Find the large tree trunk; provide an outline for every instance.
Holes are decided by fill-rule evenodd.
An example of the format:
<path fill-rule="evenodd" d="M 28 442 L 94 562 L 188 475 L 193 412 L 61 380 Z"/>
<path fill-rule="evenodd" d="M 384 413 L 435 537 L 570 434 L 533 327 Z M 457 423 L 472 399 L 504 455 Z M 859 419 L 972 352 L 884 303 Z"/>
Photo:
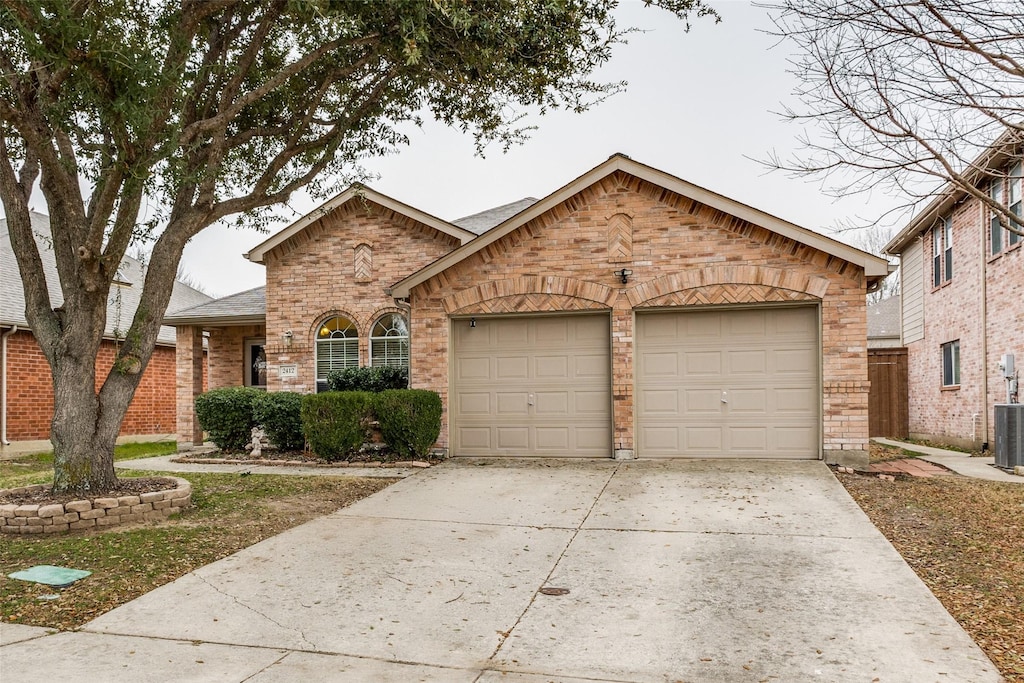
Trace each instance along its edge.
<path fill-rule="evenodd" d="M 113 454 L 120 423 L 127 408 L 128 400 L 121 406 L 104 405 L 95 391 L 95 359 L 81 356 L 63 356 L 53 370 L 54 412 L 51 428 L 51 438 L 54 448 L 54 493 L 71 493 L 87 495 L 112 489 L 118 484 L 113 465 Z"/>

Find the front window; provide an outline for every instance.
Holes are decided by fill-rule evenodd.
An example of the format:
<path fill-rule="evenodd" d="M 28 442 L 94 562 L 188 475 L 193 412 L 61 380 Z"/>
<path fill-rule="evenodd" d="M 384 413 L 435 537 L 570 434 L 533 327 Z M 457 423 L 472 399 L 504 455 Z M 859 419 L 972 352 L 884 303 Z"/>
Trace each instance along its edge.
<path fill-rule="evenodd" d="M 323 322 L 318 329 L 316 341 L 316 379 L 320 382 L 325 381 L 331 371 L 352 367 L 358 367 L 359 363 L 358 344 L 358 334 L 355 325 L 345 317 L 335 317 Z"/>
<path fill-rule="evenodd" d="M 942 345 L 942 381 L 944 387 L 960 386 L 960 356 L 959 339 Z"/>
<path fill-rule="evenodd" d="M 370 344 L 371 366 L 382 366 L 409 367 L 409 334 L 407 321 L 402 315 L 392 313 L 384 316 L 377 320 L 371 331 Z"/>

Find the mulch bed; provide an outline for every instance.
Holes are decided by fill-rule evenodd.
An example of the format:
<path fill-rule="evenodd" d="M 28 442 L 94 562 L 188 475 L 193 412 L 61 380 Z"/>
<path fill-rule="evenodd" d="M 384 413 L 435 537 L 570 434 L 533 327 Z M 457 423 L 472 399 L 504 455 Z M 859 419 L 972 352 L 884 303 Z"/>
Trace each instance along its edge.
<path fill-rule="evenodd" d="M 25 491 L 16 489 L 0 490 L 0 504 L 32 505 L 41 504 L 65 503 L 78 500 L 139 495 L 140 494 L 177 488 L 177 481 L 164 477 L 145 477 L 143 478 L 128 478 L 119 480 L 118 486 L 108 490 L 91 492 L 87 495 L 75 494 L 54 494 L 47 488 Z"/>

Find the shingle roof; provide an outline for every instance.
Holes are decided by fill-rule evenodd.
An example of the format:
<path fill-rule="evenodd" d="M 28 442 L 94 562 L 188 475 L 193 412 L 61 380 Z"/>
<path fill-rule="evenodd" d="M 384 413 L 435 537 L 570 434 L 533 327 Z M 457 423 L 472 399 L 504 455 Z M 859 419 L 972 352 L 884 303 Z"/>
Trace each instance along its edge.
<path fill-rule="evenodd" d="M 901 333 L 901 297 L 896 295 L 867 306 L 867 318 L 868 338 L 899 338 Z"/>
<path fill-rule="evenodd" d="M 236 324 L 253 323 L 262 323 L 265 319 L 265 285 L 187 308 L 174 311 L 165 316 L 164 322 L 173 325 L 210 324 L 220 322 L 231 322 Z"/>
<path fill-rule="evenodd" d="M 536 203 L 539 200 L 530 196 L 517 201 L 496 207 L 452 221 L 454 225 L 463 228 L 479 235 L 494 227 Z"/>
<path fill-rule="evenodd" d="M 126 256 L 121 263 L 118 280 L 129 284 L 112 286 L 108 303 L 105 336 L 114 338 L 116 329 L 121 336 L 130 324 L 140 299 L 145 275 L 145 265 L 134 258 Z M 21 278 L 10 240 L 6 219 L 0 219 L 0 324 L 28 326 L 25 314 L 25 301 Z M 31 219 L 51 299 L 51 305 L 57 307 L 63 302 L 55 256 L 50 246 L 50 229 L 48 216 L 32 211 Z M 209 296 L 177 280 L 173 288 L 169 308 L 191 307 L 213 300 Z M 159 344 L 172 345 L 176 342 L 174 327 L 162 326 L 158 338 Z"/>

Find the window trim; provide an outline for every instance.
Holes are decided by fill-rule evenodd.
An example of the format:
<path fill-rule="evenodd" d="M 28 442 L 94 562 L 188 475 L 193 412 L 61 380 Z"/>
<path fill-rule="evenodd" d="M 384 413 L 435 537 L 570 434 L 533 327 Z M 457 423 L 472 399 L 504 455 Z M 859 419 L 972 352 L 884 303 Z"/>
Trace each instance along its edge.
<path fill-rule="evenodd" d="M 961 382 L 960 369 L 960 340 L 956 339 L 945 343 L 940 346 L 941 360 L 941 385 L 943 389 L 959 388 Z"/>
<path fill-rule="evenodd" d="M 408 319 L 400 313 L 392 311 L 380 315 L 371 326 L 369 340 L 370 366 L 388 366 L 410 368 L 410 340 Z M 401 320 L 405 328 L 405 334 L 392 335 L 388 333 L 396 328 L 391 327 L 386 330 L 384 335 L 375 334 L 379 325 L 383 325 L 383 321 L 393 316 Z M 404 339 L 404 354 L 400 353 L 395 357 L 399 362 L 393 363 L 387 352 L 388 348 L 388 343 L 397 341 L 401 343 Z M 383 362 L 378 362 L 379 355 L 375 353 L 375 348 L 379 343 L 383 343 L 384 347 Z"/>

